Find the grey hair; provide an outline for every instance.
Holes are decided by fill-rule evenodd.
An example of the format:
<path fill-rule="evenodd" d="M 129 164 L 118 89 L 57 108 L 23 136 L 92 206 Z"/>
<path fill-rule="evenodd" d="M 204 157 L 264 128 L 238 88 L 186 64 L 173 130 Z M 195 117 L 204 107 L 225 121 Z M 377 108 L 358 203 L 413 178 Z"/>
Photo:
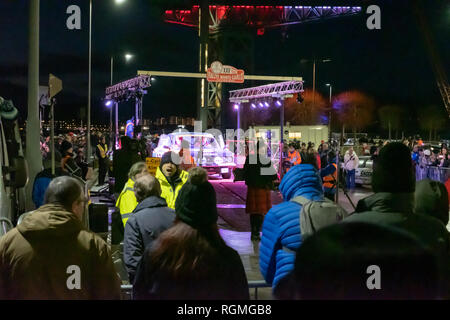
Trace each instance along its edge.
<path fill-rule="evenodd" d="M 145 169 L 147 168 L 147 164 L 146 163 L 142 161 L 143 162 L 138 162 L 132 165 L 132 166 L 129 171 L 128 176 L 129 178 L 134 180 L 136 175 L 140 173 Z"/>

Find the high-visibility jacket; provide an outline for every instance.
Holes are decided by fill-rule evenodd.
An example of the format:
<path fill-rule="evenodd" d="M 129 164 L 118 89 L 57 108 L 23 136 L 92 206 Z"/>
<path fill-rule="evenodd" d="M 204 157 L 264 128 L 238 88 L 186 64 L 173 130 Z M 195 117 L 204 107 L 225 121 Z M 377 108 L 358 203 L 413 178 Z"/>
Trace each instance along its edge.
<path fill-rule="evenodd" d="M 99 154 L 102 159 L 106 157 L 106 153 L 108 149 L 108 148 L 107 144 L 104 145 L 104 149 L 101 144 L 98 144 L 97 147 L 99 151 Z"/>
<path fill-rule="evenodd" d="M 187 170 L 191 168 L 196 166 L 194 158 L 188 153 L 184 154 L 183 151 L 183 149 L 181 149 L 179 153 L 180 159 L 181 157 L 181 162 L 180 166 L 182 170 Z"/>
<path fill-rule="evenodd" d="M 323 187 L 327 189 L 332 189 L 336 188 L 337 174 L 337 165 L 334 163 L 329 164 L 333 166 L 334 166 L 335 170 L 330 174 L 323 177 Z"/>
<path fill-rule="evenodd" d="M 165 199 L 169 208 L 175 209 L 175 201 L 181 188 L 186 182 L 188 178 L 188 174 L 185 170 L 181 170 L 180 175 L 180 182 L 175 186 L 175 190 L 174 191 L 172 187 L 158 166 L 155 177 L 159 180 L 161 188 L 162 194 L 161 192 L 161 197 Z"/>
<path fill-rule="evenodd" d="M 288 151 L 288 159 L 292 165 L 296 165 L 301 164 L 301 157 L 298 151 L 296 150 L 295 150 L 292 152 Z"/>
<path fill-rule="evenodd" d="M 135 208 L 137 207 L 138 203 L 135 196 L 134 189 L 134 185 L 135 181 L 129 179 L 125 185 L 116 202 L 116 207 L 119 208 L 122 219 L 124 226 Z"/>

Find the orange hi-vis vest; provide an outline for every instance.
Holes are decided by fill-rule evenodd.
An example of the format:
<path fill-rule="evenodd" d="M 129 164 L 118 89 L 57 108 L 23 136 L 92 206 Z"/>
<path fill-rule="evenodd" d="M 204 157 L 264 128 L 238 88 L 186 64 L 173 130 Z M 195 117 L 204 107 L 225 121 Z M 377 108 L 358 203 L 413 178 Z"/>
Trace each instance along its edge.
<path fill-rule="evenodd" d="M 335 188 L 336 188 L 337 174 L 337 165 L 334 163 L 332 163 L 336 169 L 333 173 L 324 177 L 323 178 L 323 187 L 330 189 Z"/>
<path fill-rule="evenodd" d="M 292 164 L 295 165 L 301 164 L 301 158 L 299 152 L 296 150 L 292 153 L 288 151 L 288 157 L 287 157 Z"/>

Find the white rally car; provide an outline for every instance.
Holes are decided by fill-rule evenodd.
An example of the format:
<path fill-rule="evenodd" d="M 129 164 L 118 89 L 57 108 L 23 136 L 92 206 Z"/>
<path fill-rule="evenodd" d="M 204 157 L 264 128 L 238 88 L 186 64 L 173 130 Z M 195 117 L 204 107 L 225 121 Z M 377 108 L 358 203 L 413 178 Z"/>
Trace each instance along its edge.
<path fill-rule="evenodd" d="M 211 133 L 181 132 L 176 132 L 168 134 L 161 134 L 158 145 L 153 152 L 153 157 L 162 157 L 163 154 L 169 151 L 172 151 L 178 154 L 181 148 L 182 141 L 184 140 L 189 143 L 191 155 L 194 159 L 196 165 L 200 166 L 206 169 L 209 174 L 220 174 L 225 179 L 230 179 L 233 170 L 236 166 L 233 153 L 225 148 L 222 136 L 219 137 L 219 141 Z"/>

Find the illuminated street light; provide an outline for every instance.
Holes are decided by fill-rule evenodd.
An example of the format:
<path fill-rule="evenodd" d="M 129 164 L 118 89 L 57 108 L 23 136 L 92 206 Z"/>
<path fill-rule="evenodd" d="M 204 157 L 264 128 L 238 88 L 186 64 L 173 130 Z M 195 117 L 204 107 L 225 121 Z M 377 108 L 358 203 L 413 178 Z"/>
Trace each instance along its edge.
<path fill-rule="evenodd" d="M 119 4 L 123 4 L 126 0 L 115 0 L 115 3 L 121 5 Z"/>
<path fill-rule="evenodd" d="M 133 58 L 133 55 L 129 54 L 125 54 L 125 58 L 127 62 L 128 61 Z"/>

